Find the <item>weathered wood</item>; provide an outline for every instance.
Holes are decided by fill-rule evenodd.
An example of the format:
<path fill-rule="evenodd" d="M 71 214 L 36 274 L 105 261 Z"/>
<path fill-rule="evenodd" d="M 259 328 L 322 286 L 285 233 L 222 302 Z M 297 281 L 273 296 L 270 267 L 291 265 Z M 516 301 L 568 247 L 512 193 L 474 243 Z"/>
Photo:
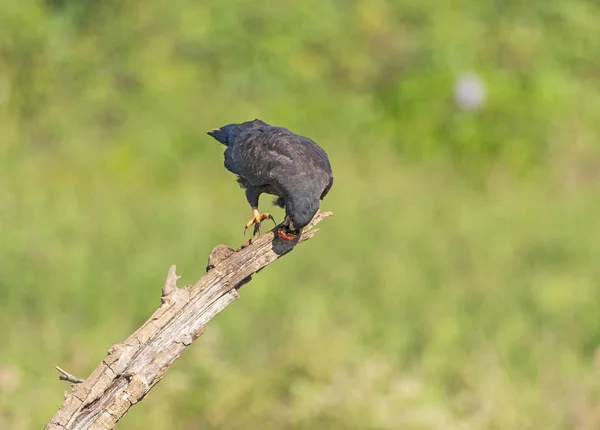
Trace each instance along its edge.
<path fill-rule="evenodd" d="M 176 282 L 180 277 L 175 274 L 175 266 L 170 267 L 166 281 L 162 289 L 162 304 L 142 326 L 124 341 L 111 347 L 106 357 L 87 379 L 80 383 L 74 384 L 71 393 L 66 393 L 64 402 L 46 427 L 47 430 L 81 430 L 85 429 L 106 430 L 113 429 L 130 407 L 142 400 L 184 350 L 204 332 L 207 323 L 238 296 L 238 288 L 251 280 L 251 276 L 292 250 L 295 245 L 313 237 L 318 230 L 311 228 L 330 215 L 330 212 L 319 212 L 298 239 L 287 243 L 277 237 L 275 229 L 256 238 L 238 250 L 221 245 L 216 247 L 209 258 L 206 275 L 193 286 L 178 289 Z M 61 369 L 62 378 L 76 383 L 81 380 Z"/>

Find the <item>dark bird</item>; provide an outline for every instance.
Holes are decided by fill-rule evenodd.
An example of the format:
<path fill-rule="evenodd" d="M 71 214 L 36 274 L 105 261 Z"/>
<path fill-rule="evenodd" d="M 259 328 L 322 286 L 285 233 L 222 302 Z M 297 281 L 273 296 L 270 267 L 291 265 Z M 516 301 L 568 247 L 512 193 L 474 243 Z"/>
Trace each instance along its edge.
<path fill-rule="evenodd" d="M 293 240 L 312 219 L 319 208 L 320 202 L 327 194 L 333 185 L 333 175 L 327 153 L 311 139 L 294 133 L 283 127 L 272 126 L 257 119 L 239 124 L 230 124 L 206 133 L 228 147 L 224 153 L 224 166 L 231 172 L 237 175 L 237 181 L 245 190 L 247 200 L 252 209 L 253 215 L 246 225 L 245 230 L 254 224 L 254 234 L 259 233 L 261 221 L 274 218 L 268 213 L 260 213 L 258 209 L 259 196 L 264 192 L 278 197 L 272 203 L 285 209 L 286 216 L 283 228 L 278 230 L 278 236 L 284 240 Z"/>

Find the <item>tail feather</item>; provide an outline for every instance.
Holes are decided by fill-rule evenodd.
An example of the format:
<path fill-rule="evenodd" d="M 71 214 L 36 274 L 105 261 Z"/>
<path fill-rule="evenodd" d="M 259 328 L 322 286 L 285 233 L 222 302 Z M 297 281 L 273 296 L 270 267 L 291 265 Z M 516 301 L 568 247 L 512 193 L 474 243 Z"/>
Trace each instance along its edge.
<path fill-rule="evenodd" d="M 226 146 L 229 142 L 229 137 L 227 133 L 221 128 L 219 129 L 214 129 L 206 132 L 207 134 L 211 136 L 218 141 Z"/>
<path fill-rule="evenodd" d="M 283 197 L 276 197 L 272 202 L 273 205 L 278 206 L 282 208 L 286 207 L 285 206 L 285 203 Z"/>

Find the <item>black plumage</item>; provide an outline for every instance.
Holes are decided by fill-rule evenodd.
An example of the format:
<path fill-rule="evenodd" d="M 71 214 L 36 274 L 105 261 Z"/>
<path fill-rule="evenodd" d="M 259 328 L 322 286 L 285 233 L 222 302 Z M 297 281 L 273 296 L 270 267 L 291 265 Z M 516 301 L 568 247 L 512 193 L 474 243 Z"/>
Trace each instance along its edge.
<path fill-rule="evenodd" d="M 333 183 L 333 175 L 327 153 L 311 139 L 294 133 L 283 127 L 272 126 L 260 120 L 256 119 L 245 123 L 227 125 L 206 133 L 228 147 L 224 153 L 224 166 L 231 172 L 237 175 L 239 184 L 245 189 L 247 199 L 253 210 L 253 217 L 246 226 L 254 224 L 255 233 L 259 231 L 261 221 L 267 218 L 272 218 L 268 213 L 261 215 L 258 211 L 258 202 L 260 194 L 265 193 L 277 196 L 273 203 L 286 210 L 285 232 L 279 234 L 283 239 L 291 240 L 290 231 L 296 234 L 311 221 L 319 208 L 320 202 L 328 193 Z"/>

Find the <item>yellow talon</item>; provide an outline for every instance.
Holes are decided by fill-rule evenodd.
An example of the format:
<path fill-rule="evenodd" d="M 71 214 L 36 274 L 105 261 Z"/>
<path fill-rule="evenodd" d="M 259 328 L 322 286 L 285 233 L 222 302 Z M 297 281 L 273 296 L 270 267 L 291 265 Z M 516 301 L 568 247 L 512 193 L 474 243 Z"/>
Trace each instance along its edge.
<path fill-rule="evenodd" d="M 275 220 L 269 213 L 265 213 L 261 214 L 260 213 L 257 208 L 252 208 L 253 213 L 253 217 L 245 224 L 244 235 L 246 231 L 250 226 L 254 225 L 254 231 L 253 236 L 260 232 L 260 223 L 266 219 L 270 219 L 276 224 Z"/>

